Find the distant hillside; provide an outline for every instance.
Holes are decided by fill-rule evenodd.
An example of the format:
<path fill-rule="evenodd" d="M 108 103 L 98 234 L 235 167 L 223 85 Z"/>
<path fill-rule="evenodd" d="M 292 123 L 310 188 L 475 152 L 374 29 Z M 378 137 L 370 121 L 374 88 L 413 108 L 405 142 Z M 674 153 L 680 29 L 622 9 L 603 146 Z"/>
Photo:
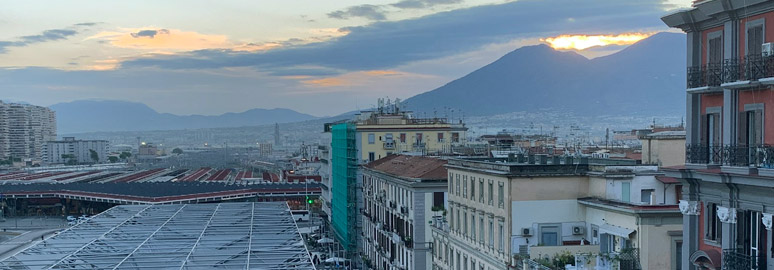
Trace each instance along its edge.
<path fill-rule="evenodd" d="M 431 113 L 435 110 L 441 111 L 445 107 L 461 109 L 465 115 L 478 116 L 545 109 L 572 111 L 581 115 L 604 114 L 646 115 L 659 114 L 674 114 L 681 115 L 685 113 L 685 34 L 658 33 L 611 55 L 590 60 L 574 52 L 561 52 L 544 45 L 522 47 L 509 53 L 492 63 L 434 90 L 407 99 L 404 104 L 414 111 Z"/>
<path fill-rule="evenodd" d="M 142 103 L 119 101 L 88 101 L 87 100 L 56 104 L 50 107 L 57 113 L 58 133 L 63 134 L 102 131 L 136 131 L 159 130 L 171 130 L 205 128 L 234 127 L 262 125 L 276 123 L 288 123 L 316 119 L 316 117 L 287 109 L 254 109 L 239 113 L 228 113 L 216 116 L 206 116 L 198 115 L 182 116 L 164 113 L 159 113 Z"/>

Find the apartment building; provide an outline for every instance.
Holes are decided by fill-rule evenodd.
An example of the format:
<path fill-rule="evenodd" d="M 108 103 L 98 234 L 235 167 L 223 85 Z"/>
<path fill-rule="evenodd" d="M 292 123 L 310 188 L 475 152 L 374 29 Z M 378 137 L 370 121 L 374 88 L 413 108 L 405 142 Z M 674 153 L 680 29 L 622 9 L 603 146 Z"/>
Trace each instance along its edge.
<path fill-rule="evenodd" d="M 386 270 L 411 270 L 430 269 L 432 264 L 432 239 L 430 229 L 432 217 L 442 215 L 447 187 L 446 161 L 436 158 L 417 156 L 391 155 L 365 165 L 363 171 L 363 193 L 364 203 L 362 209 L 363 228 L 362 253 L 367 269 Z"/>
<path fill-rule="evenodd" d="M 774 138 L 774 100 L 771 85 L 774 80 L 774 31 L 774 1 L 736 1 L 709 0 L 694 2 L 691 8 L 661 17 L 668 26 L 678 28 L 687 33 L 686 145 L 685 165 L 663 168 L 667 175 L 678 179 L 684 184 L 680 205 L 684 218 L 683 252 L 687 258 L 683 262 L 682 269 L 774 269 L 774 235 L 771 230 L 774 201 L 771 190 L 774 185 L 774 163 L 772 158 Z"/>
<path fill-rule="evenodd" d="M 447 165 L 449 176 L 449 213 L 445 218 L 433 220 L 434 253 L 433 269 L 466 269 L 483 270 L 506 269 L 519 263 L 524 258 L 532 259 L 551 258 L 563 253 L 573 254 L 587 269 L 672 269 L 680 259 L 679 247 L 682 225 L 677 203 L 678 180 L 660 175 L 655 166 L 635 166 L 633 161 L 606 159 L 536 156 L 520 156 L 507 159 L 450 159 Z"/>
<path fill-rule="evenodd" d="M 331 181 L 330 218 L 335 234 L 347 251 L 358 250 L 357 245 L 363 241 L 357 240 L 362 227 L 359 208 L 363 205 L 362 190 L 362 176 L 361 165 L 383 158 L 391 154 L 424 155 L 438 155 L 451 154 L 452 146 L 465 144 L 467 128 L 461 123 L 451 123 L 445 118 L 415 118 L 411 112 L 401 110 L 399 104 L 389 105 L 380 100 L 380 105 L 376 110 L 361 112 L 352 120 L 326 124 L 325 131 L 331 133 L 331 160 L 330 165 Z M 329 207 L 326 202 L 322 207 Z"/>
<path fill-rule="evenodd" d="M 685 131 L 662 131 L 639 136 L 642 144 L 642 163 L 667 167 L 671 166 L 682 165 L 685 161 Z"/>
<path fill-rule="evenodd" d="M 47 164 L 65 164 L 72 162 L 79 164 L 106 163 L 110 152 L 110 145 L 108 141 L 104 140 L 77 140 L 73 137 L 65 137 L 59 141 L 48 141 L 43 146 L 41 157 L 42 161 Z M 92 158 L 91 150 L 97 153 L 97 161 Z"/>
<path fill-rule="evenodd" d="M 37 106 L 24 104 L 4 103 L 0 100 L 0 159 L 7 159 L 10 157 L 17 159 L 26 159 L 39 160 L 45 142 L 56 139 L 56 120 L 55 113 L 48 108 Z"/>

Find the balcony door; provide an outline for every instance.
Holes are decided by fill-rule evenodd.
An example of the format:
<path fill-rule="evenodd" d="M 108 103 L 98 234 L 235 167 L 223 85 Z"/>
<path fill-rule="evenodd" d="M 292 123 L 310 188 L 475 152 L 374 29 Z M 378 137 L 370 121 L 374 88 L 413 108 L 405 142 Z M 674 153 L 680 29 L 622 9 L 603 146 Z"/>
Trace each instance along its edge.
<path fill-rule="evenodd" d="M 767 232 L 762 223 L 762 216 L 760 212 L 752 211 L 745 211 L 740 213 L 742 215 L 740 219 L 741 221 L 738 228 L 739 230 L 739 235 L 737 242 L 740 248 L 740 252 L 745 256 L 749 256 L 751 264 L 751 269 L 762 269 L 757 266 L 765 265 L 767 245 Z"/>
<path fill-rule="evenodd" d="M 762 160 L 755 159 L 758 155 L 759 147 L 763 144 L 764 128 L 763 110 L 761 104 L 747 104 L 745 112 L 740 112 L 738 142 L 740 151 L 746 152 L 746 159 L 745 164 L 753 164 L 758 165 Z"/>

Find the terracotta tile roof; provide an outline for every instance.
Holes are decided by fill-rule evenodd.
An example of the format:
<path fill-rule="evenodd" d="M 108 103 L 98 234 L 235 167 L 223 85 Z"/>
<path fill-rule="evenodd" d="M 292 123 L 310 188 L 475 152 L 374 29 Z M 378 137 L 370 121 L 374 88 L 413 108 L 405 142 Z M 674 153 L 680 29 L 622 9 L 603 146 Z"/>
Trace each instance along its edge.
<path fill-rule="evenodd" d="M 656 179 L 661 182 L 665 184 L 679 184 L 680 182 L 680 181 L 673 177 L 661 176 L 656 176 Z"/>
<path fill-rule="evenodd" d="M 445 167 L 446 161 L 441 159 L 429 157 L 421 156 L 395 155 L 391 155 L 372 162 L 365 165 L 364 166 L 373 170 L 392 175 L 405 178 L 424 179 L 432 179 L 434 180 L 447 178 L 447 171 Z"/>

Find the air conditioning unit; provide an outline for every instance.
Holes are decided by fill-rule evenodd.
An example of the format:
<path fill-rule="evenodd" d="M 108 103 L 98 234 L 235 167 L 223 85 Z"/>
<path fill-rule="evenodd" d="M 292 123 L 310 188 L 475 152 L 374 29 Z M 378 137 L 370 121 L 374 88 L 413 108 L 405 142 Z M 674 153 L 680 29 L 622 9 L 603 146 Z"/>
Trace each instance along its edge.
<path fill-rule="evenodd" d="M 762 56 L 774 56 L 774 44 L 772 43 L 766 43 L 762 44 L 761 53 L 762 51 Z"/>
<path fill-rule="evenodd" d="M 532 236 L 533 234 L 532 228 L 522 228 L 521 231 L 522 236 Z"/>
<path fill-rule="evenodd" d="M 573 226 L 572 229 L 573 235 L 581 235 L 585 234 L 585 226 Z"/>

